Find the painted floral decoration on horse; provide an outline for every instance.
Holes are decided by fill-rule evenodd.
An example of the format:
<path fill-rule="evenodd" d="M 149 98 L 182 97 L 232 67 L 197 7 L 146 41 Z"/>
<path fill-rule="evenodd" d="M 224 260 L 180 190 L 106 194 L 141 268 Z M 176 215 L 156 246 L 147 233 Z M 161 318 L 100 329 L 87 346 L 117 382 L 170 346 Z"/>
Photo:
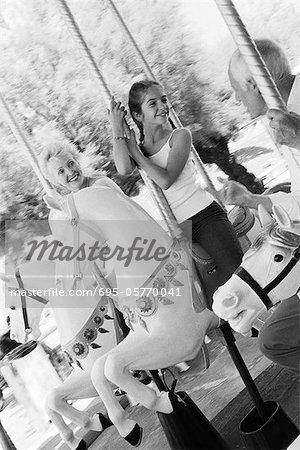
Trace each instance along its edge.
<path fill-rule="evenodd" d="M 162 261 L 155 270 L 144 283 L 139 290 L 145 293 L 136 300 L 133 299 L 133 305 L 128 306 L 128 301 L 122 305 L 121 309 L 125 317 L 126 322 L 130 329 L 134 331 L 134 325 L 140 324 L 149 333 L 148 325 L 142 317 L 149 317 L 155 315 L 158 309 L 175 303 L 172 297 L 176 296 L 180 296 L 180 292 L 178 288 L 184 284 L 179 279 L 181 271 L 188 271 L 189 267 L 182 262 L 185 256 L 182 245 L 179 241 L 175 241 L 166 256 L 166 261 Z"/>

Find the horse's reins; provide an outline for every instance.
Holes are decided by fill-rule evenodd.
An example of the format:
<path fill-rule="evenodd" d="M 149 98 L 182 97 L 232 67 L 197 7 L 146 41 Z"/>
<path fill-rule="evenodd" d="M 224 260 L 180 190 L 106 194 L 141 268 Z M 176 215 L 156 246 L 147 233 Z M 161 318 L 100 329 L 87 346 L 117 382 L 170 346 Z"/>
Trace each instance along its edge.
<path fill-rule="evenodd" d="M 290 260 L 286 266 L 282 270 L 272 281 L 263 288 L 257 283 L 247 270 L 246 270 L 241 266 L 233 273 L 235 274 L 250 286 L 250 287 L 259 297 L 268 310 L 273 306 L 273 304 L 268 294 L 277 286 L 281 283 L 281 282 L 289 273 L 294 267 L 300 258 L 300 245 L 294 251 L 292 256 Z"/>
<path fill-rule="evenodd" d="M 18 268 L 17 270 L 16 268 L 15 275 L 19 287 L 19 291 L 21 299 L 22 309 L 23 318 L 25 330 L 25 332 L 27 335 L 31 333 L 32 329 L 29 325 L 28 316 L 27 312 L 26 297 L 30 297 L 39 302 L 45 305 L 49 302 L 48 301 L 42 297 L 35 295 L 31 293 L 26 289 L 25 289 L 23 281 Z M 15 307 L 11 307 L 11 309 L 15 309 Z M 14 288 L 10 288 L 11 291 Z"/>

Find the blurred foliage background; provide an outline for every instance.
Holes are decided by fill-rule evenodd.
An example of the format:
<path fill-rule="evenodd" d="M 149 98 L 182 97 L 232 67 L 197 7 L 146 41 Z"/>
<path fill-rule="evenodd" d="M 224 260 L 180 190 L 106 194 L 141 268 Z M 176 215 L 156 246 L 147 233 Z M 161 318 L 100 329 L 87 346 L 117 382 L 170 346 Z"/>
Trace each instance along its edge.
<path fill-rule="evenodd" d="M 0 42 L 1 62 L 0 67 L 1 91 L 32 144 L 33 149 L 38 154 L 45 143 L 62 138 L 70 139 L 85 157 L 86 167 L 106 174 L 118 183 L 129 196 L 138 193 L 139 179 L 138 173 L 126 178 L 118 175 L 111 157 L 111 140 L 105 100 L 93 75 L 83 60 L 59 12 L 55 0 L 2 0 L 0 14 L 1 38 Z M 228 61 L 235 47 L 232 39 L 213 1 L 209 0 L 116 0 L 115 3 L 157 77 L 162 83 L 184 125 L 197 124 L 196 129 L 201 129 L 198 148 L 205 152 L 209 145 L 204 146 L 211 136 L 229 139 L 231 135 L 248 116 L 244 109 L 237 104 L 231 90 L 227 74 Z M 141 77 L 143 70 L 140 64 L 105 0 L 68 0 L 69 6 L 99 66 L 116 97 L 127 104 L 127 95 L 132 82 Z M 1 223 L 9 219 L 47 219 L 48 211 L 42 200 L 43 190 L 2 115 L 0 121 L 0 205 Z M 264 37 L 275 40 L 286 51 L 292 66 L 300 62 L 300 12 L 298 0 L 236 0 L 235 4 L 253 38 Z"/>

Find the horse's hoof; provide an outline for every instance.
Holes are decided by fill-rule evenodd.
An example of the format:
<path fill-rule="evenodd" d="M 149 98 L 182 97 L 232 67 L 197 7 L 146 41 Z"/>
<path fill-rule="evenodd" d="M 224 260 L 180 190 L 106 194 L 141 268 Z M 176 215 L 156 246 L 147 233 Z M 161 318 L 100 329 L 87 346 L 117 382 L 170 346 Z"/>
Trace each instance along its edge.
<path fill-rule="evenodd" d="M 133 446 L 138 447 L 140 444 L 142 440 L 143 429 L 137 424 L 136 423 L 134 427 L 128 435 L 124 437 L 124 438 L 127 442 Z"/>
<path fill-rule="evenodd" d="M 102 425 L 103 430 L 102 431 L 108 428 L 113 425 L 113 424 L 109 418 L 105 416 L 101 413 L 98 413 L 99 420 L 101 425 Z"/>
<path fill-rule="evenodd" d="M 126 394 L 127 393 L 119 388 L 115 390 L 114 393 L 116 397 L 118 397 Z"/>
<path fill-rule="evenodd" d="M 82 439 L 79 443 L 75 450 L 83 450 L 88 448 L 87 443 Z"/>

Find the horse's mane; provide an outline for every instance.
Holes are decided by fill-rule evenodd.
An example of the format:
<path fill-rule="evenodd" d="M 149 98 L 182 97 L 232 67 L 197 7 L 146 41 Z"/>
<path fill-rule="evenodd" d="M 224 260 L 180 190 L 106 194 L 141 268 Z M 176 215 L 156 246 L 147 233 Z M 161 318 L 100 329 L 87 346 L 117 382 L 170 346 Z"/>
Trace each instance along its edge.
<path fill-rule="evenodd" d="M 283 229 L 275 222 L 264 227 L 262 231 L 256 238 L 252 244 L 249 250 L 251 253 L 255 252 L 260 249 L 265 242 L 270 238 L 274 241 L 286 247 L 295 248 L 299 246 L 300 242 L 300 236 L 296 234 L 289 231 Z"/>

